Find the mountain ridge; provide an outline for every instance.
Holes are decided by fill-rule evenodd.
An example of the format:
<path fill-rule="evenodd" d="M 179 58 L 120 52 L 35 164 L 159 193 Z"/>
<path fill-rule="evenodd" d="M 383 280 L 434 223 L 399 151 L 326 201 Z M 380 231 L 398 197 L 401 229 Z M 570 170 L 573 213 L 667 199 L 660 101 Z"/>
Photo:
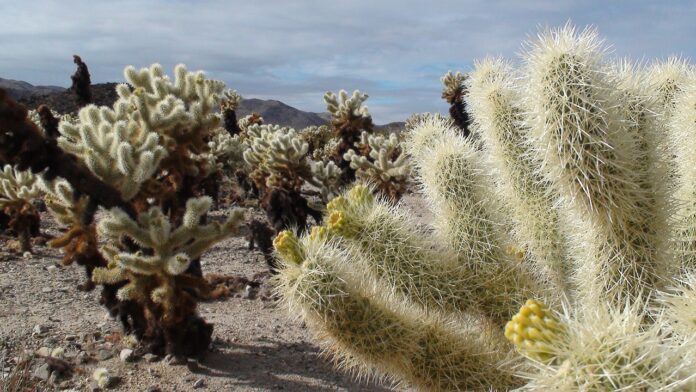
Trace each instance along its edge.
<path fill-rule="evenodd" d="M 255 98 L 241 99 L 237 113 L 238 119 L 254 112 L 260 114 L 266 123 L 299 129 L 311 126 L 329 125 L 330 117 L 328 112 L 318 113 L 301 110 L 274 99 L 267 100 Z M 22 103 L 30 109 L 34 109 L 43 104 L 60 113 L 68 113 L 77 112 L 79 106 L 74 95 L 70 89 L 56 86 L 35 86 L 27 82 L 0 78 L 0 88 L 6 89 L 10 96 Z M 111 106 L 116 101 L 117 97 L 115 90 L 116 83 L 98 83 L 91 86 L 93 104 Z M 403 129 L 404 122 L 393 122 L 383 125 L 375 125 L 379 129 Z"/>

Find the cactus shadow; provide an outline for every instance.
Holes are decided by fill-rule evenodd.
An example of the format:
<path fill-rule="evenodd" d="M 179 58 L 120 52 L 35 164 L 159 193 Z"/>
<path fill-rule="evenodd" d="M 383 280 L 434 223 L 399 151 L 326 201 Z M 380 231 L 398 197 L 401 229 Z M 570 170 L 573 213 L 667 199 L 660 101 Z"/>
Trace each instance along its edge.
<path fill-rule="evenodd" d="M 243 344 L 231 342 L 215 342 L 216 349 L 206 355 L 200 363 L 200 369 L 196 372 L 214 378 L 226 378 L 230 388 L 238 387 L 257 388 L 267 390 L 302 391 L 334 391 L 338 390 L 357 391 L 392 391 L 386 386 L 380 385 L 378 381 L 357 381 L 350 375 L 333 368 L 331 362 L 321 355 L 317 347 L 307 343 L 298 343 L 267 339 L 260 339 L 254 344 Z"/>

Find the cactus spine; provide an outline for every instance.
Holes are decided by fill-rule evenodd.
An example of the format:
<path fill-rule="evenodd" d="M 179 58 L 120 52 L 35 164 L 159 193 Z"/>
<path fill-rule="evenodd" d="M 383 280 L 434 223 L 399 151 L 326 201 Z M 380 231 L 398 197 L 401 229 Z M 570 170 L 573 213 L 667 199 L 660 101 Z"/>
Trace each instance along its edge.
<path fill-rule="evenodd" d="M 693 195 L 693 138 L 682 137 L 693 128 L 693 73 L 667 78 L 663 89 L 653 89 L 645 70 L 626 62 L 609 61 L 595 30 L 577 31 L 570 25 L 544 32 L 526 46 L 523 66 L 517 71 L 500 59 L 483 60 L 469 76 L 466 101 L 475 138 L 460 138 L 451 120 L 426 115 L 412 118 L 406 149 L 413 160 L 418 181 L 434 213 L 433 230 L 421 229 L 401 208 L 371 197 L 367 187 L 360 185 L 329 202 L 327 223 L 298 239 L 278 241 L 276 250 L 287 266 L 279 275 L 279 290 L 327 344 L 327 350 L 349 365 L 390 377 L 421 390 L 519 389 L 526 390 L 691 390 L 696 388 L 696 337 L 693 333 L 693 265 L 689 263 L 692 222 L 687 212 Z M 486 337 L 487 345 L 471 344 L 483 356 L 494 355 L 482 368 L 476 351 L 444 352 L 437 343 L 426 366 L 413 341 L 394 340 L 396 334 L 420 342 L 411 332 L 410 322 L 419 324 L 422 331 L 433 331 L 454 350 L 458 345 L 447 330 L 431 330 L 432 320 L 445 320 L 464 334 L 453 338 L 466 341 L 473 328 Z M 380 323 L 388 320 L 394 327 L 390 335 L 382 335 Z M 438 370 L 423 372 L 408 367 L 411 363 Z M 665 131 L 682 144 L 663 143 Z M 690 244 L 670 252 L 672 241 Z M 384 342 L 394 355 L 381 357 Z M 511 344 L 492 343 L 505 335 Z M 685 164 L 675 169 L 672 155 Z M 521 362 L 498 361 L 516 356 Z M 519 378 L 504 377 L 512 370 Z M 670 108 L 670 116 L 658 115 Z"/>

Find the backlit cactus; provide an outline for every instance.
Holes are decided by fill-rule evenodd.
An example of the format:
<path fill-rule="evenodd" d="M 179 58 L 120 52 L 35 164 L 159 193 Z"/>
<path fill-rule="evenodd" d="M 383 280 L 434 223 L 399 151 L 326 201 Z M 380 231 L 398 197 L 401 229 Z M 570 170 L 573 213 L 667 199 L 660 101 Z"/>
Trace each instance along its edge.
<path fill-rule="evenodd" d="M 691 217 L 696 138 L 688 136 L 696 115 L 692 85 L 696 79 L 692 66 L 665 67 L 665 74 L 607 58 L 605 46 L 594 30 L 577 31 L 570 25 L 544 32 L 525 46 L 522 66 L 517 69 L 500 58 L 480 61 L 466 79 L 466 101 L 473 138 L 463 138 L 452 120 L 426 114 L 410 120 L 405 150 L 412 159 L 421 189 L 435 216 L 430 226 L 411 219 L 412 212 L 369 194 L 369 189 L 361 184 L 329 202 L 326 223 L 299 238 L 289 235 L 277 244 L 278 256 L 287 263 L 278 278 L 278 291 L 340 362 L 363 373 L 383 375 L 419 390 L 445 391 L 458 390 L 693 390 L 696 386 L 696 352 L 693 246 L 694 221 Z M 430 348 L 426 362 L 418 349 L 425 341 Z M 449 75 L 453 85 L 465 79 Z M 458 350 L 467 341 L 469 350 Z"/>

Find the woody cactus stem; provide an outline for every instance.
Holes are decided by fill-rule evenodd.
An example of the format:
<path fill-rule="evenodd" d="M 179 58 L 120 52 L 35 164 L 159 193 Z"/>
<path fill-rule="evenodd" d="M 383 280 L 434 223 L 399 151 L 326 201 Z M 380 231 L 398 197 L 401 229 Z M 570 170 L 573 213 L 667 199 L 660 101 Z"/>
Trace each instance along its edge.
<path fill-rule="evenodd" d="M 79 106 L 84 106 L 92 102 L 91 85 L 91 80 L 89 71 L 87 66 L 78 55 L 74 55 L 73 58 L 77 68 L 75 72 L 71 77 L 72 82 L 71 89 L 76 95 Z"/>
<path fill-rule="evenodd" d="M 224 127 L 231 136 L 238 135 L 241 131 L 241 130 L 238 124 L 236 111 L 242 98 L 236 91 L 232 90 L 225 93 L 220 106 L 222 114 Z"/>
<path fill-rule="evenodd" d="M 57 138 L 60 134 L 58 128 L 60 120 L 55 117 L 48 106 L 44 105 L 40 105 L 37 109 L 38 115 L 39 113 L 40 123 L 45 132 L 47 136 L 53 139 Z"/>
<path fill-rule="evenodd" d="M 449 113 L 455 124 L 460 129 L 462 137 L 467 137 L 470 133 L 469 127 L 470 123 L 469 115 L 466 110 L 465 97 L 467 91 L 464 83 L 468 76 L 459 72 L 454 74 L 450 71 L 440 79 L 443 85 L 442 98 L 446 100 L 450 105 Z"/>

